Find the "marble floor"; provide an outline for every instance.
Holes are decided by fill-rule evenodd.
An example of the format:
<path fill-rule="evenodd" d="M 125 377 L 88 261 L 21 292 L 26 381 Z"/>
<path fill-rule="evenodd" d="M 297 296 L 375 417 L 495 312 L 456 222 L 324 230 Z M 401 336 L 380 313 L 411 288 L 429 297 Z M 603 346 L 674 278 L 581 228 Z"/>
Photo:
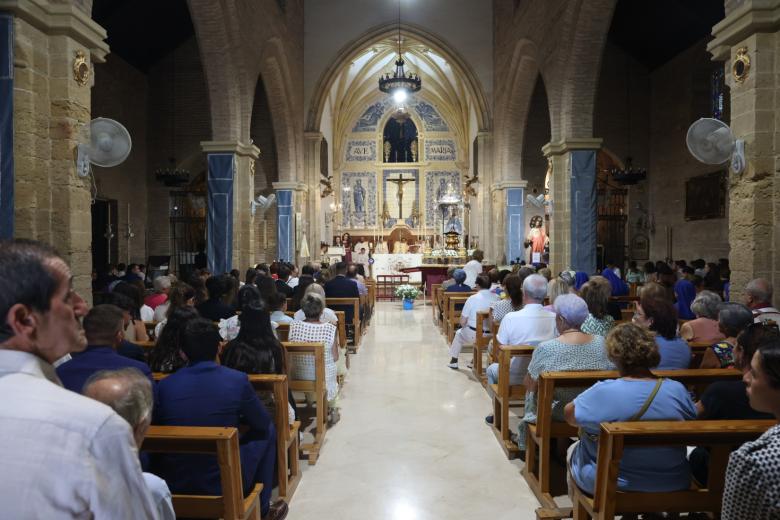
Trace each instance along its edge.
<path fill-rule="evenodd" d="M 469 377 L 466 364 L 471 354 L 461 356 L 461 369 L 457 372 L 447 368 L 448 355 L 444 339 L 432 322 L 431 309 L 417 301 L 413 311 L 402 311 L 400 302 L 378 302 L 372 324 L 357 355 L 353 356 L 341 400 L 341 421 L 327 432 L 320 458 L 315 466 L 303 466 L 303 478 L 290 504 L 289 520 L 334 519 L 410 520 L 459 519 L 523 520 L 535 518 L 534 512 L 538 505 L 520 473 L 522 461 L 508 461 L 483 417 L 491 412 L 491 402 L 483 388 Z"/>

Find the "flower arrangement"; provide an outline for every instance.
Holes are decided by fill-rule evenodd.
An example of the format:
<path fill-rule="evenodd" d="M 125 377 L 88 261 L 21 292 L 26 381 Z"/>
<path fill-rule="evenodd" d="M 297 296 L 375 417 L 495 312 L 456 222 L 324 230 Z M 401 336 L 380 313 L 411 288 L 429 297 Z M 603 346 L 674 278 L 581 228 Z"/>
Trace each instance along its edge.
<path fill-rule="evenodd" d="M 420 293 L 420 290 L 416 287 L 411 285 L 405 284 L 406 285 L 401 285 L 395 289 L 395 297 L 405 300 L 415 300 Z"/>

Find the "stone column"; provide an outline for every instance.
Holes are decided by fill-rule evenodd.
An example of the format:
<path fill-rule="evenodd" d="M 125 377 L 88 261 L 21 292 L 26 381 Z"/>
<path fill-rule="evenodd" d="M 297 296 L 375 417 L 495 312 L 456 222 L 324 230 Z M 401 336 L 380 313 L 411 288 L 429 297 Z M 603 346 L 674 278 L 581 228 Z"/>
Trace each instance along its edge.
<path fill-rule="evenodd" d="M 486 259 L 492 262 L 497 262 L 502 252 L 495 242 L 494 229 L 499 229 L 492 217 L 492 192 L 491 187 L 494 181 L 493 162 L 493 132 L 478 132 L 477 137 L 477 171 L 479 175 L 479 182 L 474 186 L 477 190 L 478 208 L 479 207 L 477 233 L 472 233 L 479 235 L 479 245 L 485 254 Z"/>
<path fill-rule="evenodd" d="M 725 77 L 730 88 L 731 104 L 731 128 L 736 138 L 745 141 L 746 167 L 742 173 L 729 172 L 729 207 L 728 211 L 731 279 L 731 301 L 742 301 L 745 286 L 751 278 L 764 277 L 772 281 L 775 288 L 775 305 L 779 302 L 777 287 L 780 282 L 780 256 L 774 253 L 780 242 L 780 227 L 776 223 L 780 210 L 780 183 L 775 180 L 780 162 L 780 134 L 776 114 L 780 106 L 780 99 L 777 95 L 780 84 L 778 63 L 780 38 L 780 0 L 763 1 L 727 2 L 727 17 L 713 28 L 714 39 L 707 45 L 715 60 L 725 61 Z M 739 82 L 732 73 L 732 65 L 741 51 L 750 59 L 750 66 L 744 78 Z"/>
<path fill-rule="evenodd" d="M 14 16 L 9 13 L 0 12 L 0 56 L 0 239 L 13 238 L 14 220 L 14 181 L 13 138 L 14 123 L 13 116 L 13 65 L 14 61 L 13 34 Z"/>
<path fill-rule="evenodd" d="M 255 263 L 255 230 L 252 220 L 251 203 L 254 197 L 254 184 L 253 165 L 260 152 L 256 146 L 235 141 L 203 141 L 200 146 L 207 155 L 208 173 L 208 247 L 209 269 L 214 273 L 224 273 L 234 268 L 242 270 Z"/>
<path fill-rule="evenodd" d="M 597 138 L 581 139 L 570 138 L 564 141 L 547 143 L 542 149 L 545 156 L 552 161 L 553 172 L 550 186 L 552 205 L 552 214 L 549 231 L 550 245 L 550 268 L 555 273 L 568 268 L 593 273 L 596 268 L 596 240 L 597 210 L 595 202 L 596 176 L 596 167 L 595 154 L 600 149 L 602 140 Z"/>
<path fill-rule="evenodd" d="M 277 195 L 277 260 L 298 263 L 299 255 L 301 245 L 297 239 L 296 218 L 306 201 L 307 185 L 299 182 L 283 181 L 272 183 Z"/>
<path fill-rule="evenodd" d="M 304 182 L 309 188 L 304 216 L 304 227 L 309 250 L 309 257 L 300 259 L 307 261 L 319 255 L 319 247 L 321 238 L 320 221 L 321 217 L 320 176 L 321 178 L 320 167 L 321 148 L 323 136 L 321 132 L 307 132 L 303 135 L 305 139 L 304 156 Z"/>
<path fill-rule="evenodd" d="M 524 222 L 524 200 L 527 181 L 518 180 L 516 181 L 502 181 L 494 184 L 491 188 L 493 214 L 490 218 L 495 230 L 499 231 L 492 241 L 494 245 L 493 251 L 498 264 L 504 263 L 508 264 L 517 258 L 529 260 L 524 255 L 523 240 L 525 235 Z"/>
<path fill-rule="evenodd" d="M 13 193 L 14 223 L 13 236 L 40 240 L 56 247 L 69 263 L 74 277 L 74 288 L 91 301 L 91 207 L 90 180 L 76 175 L 75 154 L 80 131 L 91 119 L 91 87 L 93 80 L 93 63 L 103 61 L 108 51 L 105 31 L 74 4 L 40 1 L 0 0 L 0 10 L 14 18 L 13 131 L 14 188 Z M 73 69 L 79 57 L 83 60 L 82 75 L 77 75 Z"/>

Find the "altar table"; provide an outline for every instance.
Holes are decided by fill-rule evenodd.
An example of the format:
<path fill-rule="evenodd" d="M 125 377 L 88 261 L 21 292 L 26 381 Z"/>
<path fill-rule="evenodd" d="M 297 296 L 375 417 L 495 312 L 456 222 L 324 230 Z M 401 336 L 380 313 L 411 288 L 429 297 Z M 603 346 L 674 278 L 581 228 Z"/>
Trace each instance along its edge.
<path fill-rule="evenodd" d="M 395 275 L 406 274 L 405 269 L 418 266 L 422 264 L 423 254 L 375 254 L 371 257 L 374 261 L 372 268 L 372 275 L 375 279 L 380 275 Z M 409 274 L 409 282 L 415 284 L 421 284 L 423 275 L 419 272 Z"/>

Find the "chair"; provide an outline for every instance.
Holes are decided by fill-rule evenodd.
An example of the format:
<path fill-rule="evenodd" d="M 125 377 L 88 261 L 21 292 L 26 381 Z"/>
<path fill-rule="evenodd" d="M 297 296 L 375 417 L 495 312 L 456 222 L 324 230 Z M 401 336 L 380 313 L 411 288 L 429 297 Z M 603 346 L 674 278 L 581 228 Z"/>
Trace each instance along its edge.
<path fill-rule="evenodd" d="M 647 421 L 602 423 L 599 437 L 596 481 L 593 498 L 587 495 L 575 486 L 573 519 L 578 520 L 592 518 L 601 520 L 614 519 L 616 514 L 664 512 L 709 512 L 717 518 L 720 514 L 726 470 L 730 453 L 735 447 L 757 438 L 777 422 L 772 420 L 736 420 L 700 421 Z M 669 492 L 629 492 L 616 490 L 619 467 L 625 447 L 642 446 L 686 446 L 690 445 L 710 447 L 710 461 L 707 488 L 698 487 L 692 484 L 689 489 Z"/>
<path fill-rule="evenodd" d="M 314 442 L 300 445 L 300 451 L 308 453 L 308 459 L 309 465 L 315 465 L 323 442 L 327 426 L 326 418 L 328 409 L 327 392 L 325 377 L 325 345 L 321 343 L 301 343 L 283 342 L 287 355 L 309 355 L 314 357 L 315 363 L 315 380 L 302 380 L 288 379 L 289 388 L 294 391 L 313 393 L 315 397 L 316 407 L 316 413 L 315 426 L 316 430 Z M 286 366 L 292 366 L 289 361 Z"/>
<path fill-rule="evenodd" d="M 141 450 L 148 452 L 171 453 L 206 454 L 216 455 L 220 471 L 222 496 L 172 494 L 173 507 L 177 517 L 200 518 L 247 519 L 260 520 L 261 516 L 260 511 L 259 496 L 263 486 L 257 483 L 247 497 L 243 497 L 241 465 L 237 428 L 215 427 L 151 426 L 146 435 Z"/>
<path fill-rule="evenodd" d="M 493 431 L 506 455 L 511 459 L 517 456 L 520 450 L 510 438 L 509 421 L 509 411 L 510 403 L 524 400 L 526 390 L 524 385 L 510 385 L 509 381 L 511 360 L 516 357 L 531 357 L 535 348 L 534 346 L 526 345 L 510 346 L 494 344 L 494 351 L 498 351 L 499 374 L 497 384 L 487 384 L 489 394 L 492 395 L 494 412 Z"/>
<path fill-rule="evenodd" d="M 474 343 L 473 352 L 472 372 L 477 380 L 481 383 L 483 387 L 487 385 L 487 380 L 483 364 L 483 355 L 487 350 L 491 337 L 490 333 L 484 333 L 484 324 L 490 317 L 490 311 L 482 311 L 477 313 L 476 320 L 476 330 L 475 334 L 476 338 Z"/>

